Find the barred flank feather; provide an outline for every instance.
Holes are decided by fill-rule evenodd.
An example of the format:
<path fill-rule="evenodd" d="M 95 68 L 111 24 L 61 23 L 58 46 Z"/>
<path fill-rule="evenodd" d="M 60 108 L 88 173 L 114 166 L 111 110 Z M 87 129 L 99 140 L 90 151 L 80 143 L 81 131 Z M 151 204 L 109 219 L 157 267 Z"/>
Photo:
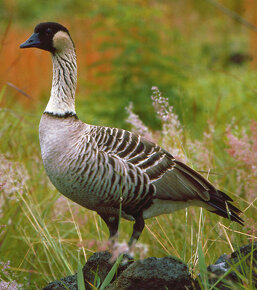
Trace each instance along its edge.
<path fill-rule="evenodd" d="M 56 23 L 41 23 L 35 29 L 35 34 L 20 47 L 37 47 L 51 52 L 53 63 L 53 79 L 50 99 L 40 122 L 39 133 L 42 157 L 45 169 L 51 181 L 59 191 L 72 200 L 85 207 L 98 212 L 109 228 L 111 237 L 117 234 L 120 203 L 122 207 L 122 217 L 129 220 L 135 220 L 133 233 L 129 243 L 131 244 L 138 239 L 144 227 L 144 219 L 170 212 L 193 205 L 201 206 L 212 212 L 242 224 L 243 220 L 239 216 L 240 210 L 231 204 L 232 199 L 217 189 L 201 175 L 183 163 L 177 160 L 169 153 L 157 145 L 136 134 L 121 129 L 89 125 L 80 121 L 76 115 L 75 108 L 75 94 L 77 75 L 77 65 L 74 45 L 66 28 Z"/>

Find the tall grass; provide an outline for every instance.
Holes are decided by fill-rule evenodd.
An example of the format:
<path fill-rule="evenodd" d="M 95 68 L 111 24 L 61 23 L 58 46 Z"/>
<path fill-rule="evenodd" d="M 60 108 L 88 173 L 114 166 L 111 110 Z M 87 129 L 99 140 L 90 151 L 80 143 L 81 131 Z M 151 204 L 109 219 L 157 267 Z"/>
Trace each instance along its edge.
<path fill-rule="evenodd" d="M 26 287 L 38 288 L 55 279 L 76 272 L 78 265 L 78 249 L 82 265 L 86 261 L 88 256 L 92 253 L 103 249 L 108 236 L 108 230 L 96 213 L 83 209 L 61 196 L 51 184 L 45 174 L 43 169 L 38 146 L 34 145 L 30 148 L 31 141 L 29 137 L 34 136 L 35 143 L 37 143 L 33 125 L 39 116 L 25 115 L 21 116 L 17 110 L 9 111 L 1 110 L 0 119 L 5 125 L 2 131 L 1 180 L 1 222 L 0 249 L 2 266 L 1 279 L 6 283 L 16 281 Z M 205 171 L 206 176 L 222 189 L 229 193 L 236 201 L 237 206 L 243 210 L 246 227 L 242 227 L 197 208 L 192 208 L 151 219 L 146 222 L 146 227 L 139 241 L 139 245 L 147 245 L 148 251 L 145 255 L 162 257 L 168 255 L 175 255 L 187 263 L 192 271 L 196 276 L 199 271 L 199 245 L 201 245 L 206 264 L 213 263 L 222 253 L 231 251 L 255 238 L 256 233 L 255 228 L 251 230 L 252 220 L 256 221 L 254 214 L 256 210 L 255 200 L 241 186 L 241 191 L 236 194 L 237 184 L 236 176 L 232 173 L 229 179 L 234 178 L 233 186 L 228 190 L 227 181 L 224 177 L 225 173 L 222 167 L 211 168 L 215 162 L 215 156 L 202 160 L 198 158 L 199 151 L 191 151 L 190 156 L 197 156 L 192 163 L 196 169 Z M 153 139 L 172 147 L 171 139 L 180 144 L 177 156 L 182 159 L 187 159 L 187 143 L 193 144 L 189 138 L 184 138 L 185 133 L 173 109 L 156 88 L 153 95 L 154 105 L 162 119 L 164 132 L 151 132 Z M 133 225 L 127 221 L 122 221 L 120 228 L 120 241 L 128 240 Z M 212 142 L 199 141 L 202 147 L 212 155 L 215 130 L 208 137 Z M 241 171 L 249 169 L 233 154 L 229 164 L 240 163 Z M 134 129 L 140 129 L 142 125 L 134 116 L 133 123 Z M 171 130 L 177 130 L 179 142 L 174 138 L 170 138 L 169 133 L 173 134 Z M 228 144 L 228 152 L 224 151 L 223 155 L 229 155 L 229 149 L 232 144 L 225 140 L 218 140 Z M 136 255 L 138 258 L 143 246 Z M 246 286 L 252 283 L 246 280 Z M 226 163 L 226 167 L 232 166 Z M 249 129 L 249 139 L 251 133 Z M 8 271 L 3 270 L 8 267 Z"/>

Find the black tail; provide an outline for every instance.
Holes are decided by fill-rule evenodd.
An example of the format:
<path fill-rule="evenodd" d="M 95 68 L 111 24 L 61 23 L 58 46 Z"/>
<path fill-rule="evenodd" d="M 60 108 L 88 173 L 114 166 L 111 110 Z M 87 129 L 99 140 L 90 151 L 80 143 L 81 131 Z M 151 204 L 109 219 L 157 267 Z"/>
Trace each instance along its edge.
<path fill-rule="evenodd" d="M 227 218 L 240 224 L 243 225 L 244 221 L 244 220 L 239 217 L 239 215 L 241 212 L 238 208 L 231 204 L 229 201 L 234 201 L 224 193 L 221 191 L 217 190 L 218 194 L 210 194 L 210 201 L 206 202 L 211 206 L 217 210 L 215 210 L 210 211 L 212 212 L 223 217 Z"/>
<path fill-rule="evenodd" d="M 234 202 L 230 197 L 223 192 L 217 189 L 207 180 L 201 175 L 183 163 L 179 161 L 175 160 L 176 165 L 175 168 L 177 171 L 173 170 L 173 174 L 175 172 L 185 177 L 184 182 L 194 191 L 198 194 L 200 199 L 212 207 L 210 211 L 216 213 L 216 214 L 229 219 L 243 225 L 244 221 L 238 215 L 242 212 L 229 202 Z"/>

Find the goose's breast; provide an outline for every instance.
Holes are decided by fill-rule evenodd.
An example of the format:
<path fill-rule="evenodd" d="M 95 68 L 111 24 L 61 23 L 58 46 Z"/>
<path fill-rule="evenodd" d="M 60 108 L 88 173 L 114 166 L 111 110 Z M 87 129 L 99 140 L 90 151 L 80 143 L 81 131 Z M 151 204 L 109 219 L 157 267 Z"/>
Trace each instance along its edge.
<path fill-rule="evenodd" d="M 87 188 L 87 176 L 90 171 L 94 170 L 95 150 L 94 146 L 90 143 L 90 136 L 87 132 L 86 124 L 79 121 L 77 122 L 72 122 L 66 119 L 62 120 L 55 118 L 46 118 L 43 114 L 39 128 L 39 138 L 43 163 L 47 174 L 54 186 L 63 194 L 72 200 L 87 208 L 93 208 L 96 201 L 94 195 Z"/>

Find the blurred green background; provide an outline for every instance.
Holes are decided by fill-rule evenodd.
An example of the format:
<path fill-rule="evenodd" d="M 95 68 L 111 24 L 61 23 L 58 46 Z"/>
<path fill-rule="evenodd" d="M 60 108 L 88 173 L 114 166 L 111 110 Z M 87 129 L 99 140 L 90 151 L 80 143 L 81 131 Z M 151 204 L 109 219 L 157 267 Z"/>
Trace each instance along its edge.
<path fill-rule="evenodd" d="M 51 78 L 51 67 L 49 57 L 45 52 L 32 51 L 21 54 L 17 46 L 28 37 L 37 23 L 45 21 L 56 21 L 68 26 L 77 48 L 79 73 L 77 100 L 79 117 L 90 123 L 129 128 L 125 121 L 126 115 L 125 107 L 132 102 L 136 111 L 146 124 L 155 129 L 160 129 L 160 125 L 153 112 L 150 96 L 152 86 L 158 86 L 174 107 L 182 122 L 186 125 L 193 136 L 198 137 L 205 128 L 206 120 L 214 118 L 220 122 L 241 114 L 241 122 L 248 122 L 247 118 L 253 118 L 256 112 L 253 108 L 256 103 L 256 72 L 254 68 L 256 63 L 255 50 L 251 48 L 251 42 L 256 42 L 256 35 L 247 27 L 236 21 L 215 7 L 211 1 L 134 1 L 80 1 L 59 0 L 55 1 L 21 1 L 10 0 L 1 2 L 0 8 L 2 39 L 2 56 L 1 60 L 4 64 L 1 69 L 2 83 L 9 81 L 29 94 L 37 101 L 29 101 L 16 93 L 13 99 L 14 104 L 18 99 L 24 104 L 35 109 L 38 100 L 43 100 L 39 107 L 44 108 L 49 94 Z M 227 8 L 250 21 L 254 18 L 251 1 L 239 1 L 223 1 Z M 14 90 L 10 90 L 8 101 L 11 106 L 10 94 Z M 14 49 L 10 54 L 10 45 Z M 242 107 L 246 113 L 242 115 Z M 30 65 L 25 67 L 24 62 Z"/>

